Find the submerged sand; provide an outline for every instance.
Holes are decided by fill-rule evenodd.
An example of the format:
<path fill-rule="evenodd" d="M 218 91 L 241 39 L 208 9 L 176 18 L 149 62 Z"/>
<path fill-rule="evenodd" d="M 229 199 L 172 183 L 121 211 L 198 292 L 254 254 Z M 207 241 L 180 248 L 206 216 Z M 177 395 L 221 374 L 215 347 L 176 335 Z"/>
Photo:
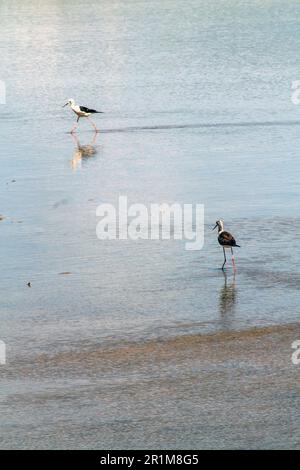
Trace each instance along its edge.
<path fill-rule="evenodd" d="M 1 370 L 2 376 L 15 387 L 18 381 L 18 393 L 8 393 L 1 406 L 4 417 L 2 432 L 2 448 L 69 448 L 73 447 L 106 449 L 143 448 L 147 449 L 168 448 L 176 449 L 231 448 L 300 448 L 300 391 L 299 381 L 300 367 L 292 364 L 292 342 L 300 338 L 300 325 L 288 325 L 251 329 L 246 331 L 176 337 L 168 340 L 155 340 L 144 343 L 126 343 L 107 346 L 84 344 L 71 350 L 51 356 L 41 355 L 33 361 L 22 359 Z"/>

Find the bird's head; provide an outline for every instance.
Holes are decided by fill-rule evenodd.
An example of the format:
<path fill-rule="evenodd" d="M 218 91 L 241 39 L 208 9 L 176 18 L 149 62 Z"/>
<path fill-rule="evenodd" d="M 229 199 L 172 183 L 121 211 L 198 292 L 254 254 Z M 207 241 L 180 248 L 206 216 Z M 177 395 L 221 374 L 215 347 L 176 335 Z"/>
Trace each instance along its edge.
<path fill-rule="evenodd" d="M 213 230 L 217 228 L 217 226 L 219 231 L 222 230 L 223 230 L 224 224 L 225 223 L 221 220 L 217 220 L 215 225 L 213 229 Z"/>
<path fill-rule="evenodd" d="M 74 107 L 75 103 L 74 99 L 70 98 L 67 102 L 63 107 L 68 106 L 66 105 L 72 106 L 73 105 Z"/>

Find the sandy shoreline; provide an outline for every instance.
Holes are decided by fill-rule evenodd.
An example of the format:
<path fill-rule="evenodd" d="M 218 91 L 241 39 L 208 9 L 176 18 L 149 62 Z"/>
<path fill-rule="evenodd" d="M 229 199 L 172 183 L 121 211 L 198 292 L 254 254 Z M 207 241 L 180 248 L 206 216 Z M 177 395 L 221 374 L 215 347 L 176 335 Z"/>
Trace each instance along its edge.
<path fill-rule="evenodd" d="M 129 365 L 136 367 L 147 364 L 176 362 L 183 359 L 190 360 L 195 359 L 206 362 L 230 360 L 255 361 L 259 363 L 275 363 L 289 362 L 292 353 L 291 344 L 295 339 L 300 339 L 300 325 L 296 324 L 276 325 L 254 328 L 238 331 L 226 331 L 211 333 L 181 335 L 164 339 L 159 338 L 145 341 L 112 341 L 105 344 L 93 344 L 82 341 L 72 345 L 68 351 L 50 355 L 42 354 L 37 355 L 32 361 L 23 357 L 18 357 L 5 369 L 8 374 L 17 371 L 21 376 L 27 366 L 29 372 L 31 363 L 35 370 L 43 371 L 48 368 L 53 371 L 53 367 L 63 367 L 70 362 L 75 362 L 79 365 L 87 361 L 91 367 L 100 367 L 104 369 L 109 364 L 116 367 Z M 18 365 L 22 366 L 19 370 Z"/>
<path fill-rule="evenodd" d="M 19 381 L 18 393 L 8 394 L 6 401 L 0 405 L 5 416 L 5 431 L 2 447 L 19 447 L 66 448 L 79 445 L 83 448 L 244 448 L 300 448 L 300 406 L 299 379 L 300 367 L 291 364 L 292 341 L 300 338 L 300 325 L 288 325 L 253 329 L 239 332 L 184 336 L 164 341 L 152 341 L 142 344 L 127 344 L 120 347 L 79 349 L 49 357 L 41 356 L 32 364 L 24 362 L 1 370 L 2 378 Z M 23 412 L 22 428 L 16 428 L 9 416 L 11 410 Z M 32 412 L 43 417 L 28 434 Z M 70 413 L 78 404 L 78 416 Z"/>

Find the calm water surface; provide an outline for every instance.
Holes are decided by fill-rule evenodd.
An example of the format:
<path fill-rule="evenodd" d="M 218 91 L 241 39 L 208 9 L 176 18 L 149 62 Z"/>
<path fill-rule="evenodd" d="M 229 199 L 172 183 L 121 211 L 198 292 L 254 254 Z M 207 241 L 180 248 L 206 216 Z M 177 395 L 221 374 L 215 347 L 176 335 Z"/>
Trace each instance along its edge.
<path fill-rule="evenodd" d="M 300 79 L 300 3 L 296 1 L 179 1 L 175 0 L 30 1 L 23 2 L 3 0 L 0 5 L 0 79 L 6 82 L 7 105 L 0 105 L 1 147 L 0 212 L 5 218 L 0 222 L 1 256 L 1 311 L 0 338 L 6 342 L 8 363 L 3 369 L 2 435 L 9 436 L 3 447 L 36 446 L 38 441 L 45 447 L 75 445 L 64 433 L 62 441 L 49 438 L 55 434 L 55 416 L 63 427 L 73 420 L 84 422 L 88 405 L 83 394 L 79 400 L 70 398 L 69 391 L 88 380 L 93 387 L 102 382 L 97 374 L 87 379 L 80 372 L 65 383 L 56 382 L 49 367 L 46 379 L 39 379 L 38 367 L 17 380 L 12 371 L 25 361 L 29 364 L 62 353 L 109 347 L 192 334 L 240 331 L 251 328 L 300 322 L 300 275 L 298 241 L 300 228 L 299 197 L 300 108 L 291 103 L 291 83 Z M 129 203 L 173 202 L 205 204 L 205 247 L 199 252 L 187 252 L 181 241 L 99 241 L 96 237 L 96 208 L 101 202 L 116 203 L 119 195 L 127 195 Z M 242 247 L 237 253 L 238 274 L 234 278 L 229 268 L 226 276 L 218 269 L 222 263 L 222 252 L 211 229 L 216 219 L 222 217 Z M 101 109 L 105 114 L 94 117 L 101 133 L 95 136 L 87 121 L 81 121 L 76 139 L 69 134 L 75 118 L 70 110 L 61 106 L 72 96 L 81 104 Z M 96 447 L 146 446 L 147 438 L 137 427 L 129 441 L 118 441 L 112 431 L 120 418 L 117 400 L 101 405 L 110 407 L 111 439 L 103 441 L 98 423 L 93 424 L 99 432 Z M 47 398 L 38 418 L 34 416 L 39 405 L 33 400 L 29 406 L 24 397 L 51 389 L 61 391 L 62 401 Z M 127 374 L 117 369 L 113 378 L 126 387 Z M 181 442 L 182 448 L 198 442 L 192 429 L 193 439 Z M 95 153 L 86 155 L 81 148 L 92 144 Z M 88 446 L 81 436 L 76 434 L 78 446 Z M 211 434 L 211 445 L 220 445 L 217 435 Z M 37 421 L 44 431 L 42 441 L 40 431 L 34 431 Z M 138 420 L 142 420 L 145 409 L 141 408 Z M 180 435 L 180 425 L 173 433 Z M 29 428 L 34 435 L 28 439 Z"/>

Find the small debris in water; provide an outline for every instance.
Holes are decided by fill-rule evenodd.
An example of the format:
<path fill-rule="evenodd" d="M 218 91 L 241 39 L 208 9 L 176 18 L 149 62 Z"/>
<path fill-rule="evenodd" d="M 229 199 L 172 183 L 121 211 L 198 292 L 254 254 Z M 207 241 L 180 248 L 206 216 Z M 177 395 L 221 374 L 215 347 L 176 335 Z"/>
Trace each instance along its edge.
<path fill-rule="evenodd" d="M 66 275 L 73 274 L 71 272 L 67 271 L 65 272 L 60 272 L 59 275 Z"/>
<path fill-rule="evenodd" d="M 4 220 L 6 218 L 2 215 L 0 215 L 0 221 Z"/>
<path fill-rule="evenodd" d="M 53 209 L 57 209 L 59 206 L 68 204 L 68 199 L 64 198 L 60 200 L 53 204 Z"/>

